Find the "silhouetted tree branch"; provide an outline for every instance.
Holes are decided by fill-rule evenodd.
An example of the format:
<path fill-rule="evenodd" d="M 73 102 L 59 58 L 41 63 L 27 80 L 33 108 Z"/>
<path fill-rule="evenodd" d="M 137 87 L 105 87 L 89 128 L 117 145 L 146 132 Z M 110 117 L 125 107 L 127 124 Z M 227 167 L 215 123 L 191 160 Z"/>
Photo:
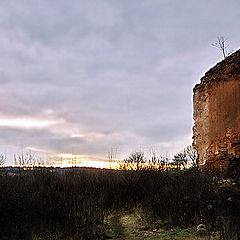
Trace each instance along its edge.
<path fill-rule="evenodd" d="M 176 153 L 174 156 L 173 161 L 177 168 L 178 169 L 181 167 L 179 166 L 183 166 L 184 167 L 184 169 L 187 163 L 187 156 L 185 151 L 181 151 L 183 152 Z"/>
<path fill-rule="evenodd" d="M 197 149 L 192 148 L 194 147 L 190 145 L 188 145 L 184 150 L 186 154 L 186 156 L 191 163 L 192 166 L 195 167 L 196 167 L 197 160 L 198 156 L 198 154 L 196 150 Z"/>
<path fill-rule="evenodd" d="M 146 159 L 144 155 L 144 152 L 135 152 L 131 154 L 128 158 L 124 160 L 124 163 L 129 164 L 136 165 L 136 170 L 139 170 L 141 165 L 144 163 L 146 163 Z"/>
<path fill-rule="evenodd" d="M 6 161 L 6 155 L 1 154 L 0 157 L 0 166 L 4 165 Z"/>

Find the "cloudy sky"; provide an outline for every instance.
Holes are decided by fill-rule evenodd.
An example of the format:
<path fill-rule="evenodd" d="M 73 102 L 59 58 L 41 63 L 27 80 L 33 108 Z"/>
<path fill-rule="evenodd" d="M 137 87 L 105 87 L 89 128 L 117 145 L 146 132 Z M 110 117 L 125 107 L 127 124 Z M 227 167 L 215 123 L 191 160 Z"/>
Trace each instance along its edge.
<path fill-rule="evenodd" d="M 44 156 L 55 156 L 61 153 L 73 153 L 88 159 L 105 159 L 110 148 L 118 148 L 118 158 L 125 158 L 131 151 L 138 150 L 174 153 L 192 142 L 192 88 L 210 67 L 214 66 L 222 58 L 221 53 L 211 45 L 219 35 L 223 35 L 228 38 L 231 49 L 238 50 L 240 40 L 239 24 L 240 16 L 240 4 L 238 0 L 185 1 L 171 0 L 58 0 L 1 0 L 0 7 L 0 151 L 7 154 L 9 163 L 13 162 L 11 156 L 22 148 L 31 149 Z"/>

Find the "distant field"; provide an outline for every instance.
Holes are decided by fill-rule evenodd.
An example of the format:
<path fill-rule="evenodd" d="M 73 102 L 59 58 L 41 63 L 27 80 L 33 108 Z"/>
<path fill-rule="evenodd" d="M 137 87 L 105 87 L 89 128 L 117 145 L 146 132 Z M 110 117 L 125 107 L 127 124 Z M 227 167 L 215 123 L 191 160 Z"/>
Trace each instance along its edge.
<path fill-rule="evenodd" d="M 206 224 L 207 234 L 218 233 L 220 239 L 238 239 L 240 230 L 240 185 L 238 179 L 230 180 L 224 180 L 220 177 L 203 172 L 196 169 L 160 171 L 154 170 L 124 171 L 89 169 L 74 169 L 58 173 L 46 168 L 31 172 L 23 171 L 16 174 L 1 173 L 0 178 L 0 239 L 92 239 L 150 239 L 154 240 L 161 239 L 192 239 L 200 237 L 195 235 L 197 225 L 201 223 Z"/>

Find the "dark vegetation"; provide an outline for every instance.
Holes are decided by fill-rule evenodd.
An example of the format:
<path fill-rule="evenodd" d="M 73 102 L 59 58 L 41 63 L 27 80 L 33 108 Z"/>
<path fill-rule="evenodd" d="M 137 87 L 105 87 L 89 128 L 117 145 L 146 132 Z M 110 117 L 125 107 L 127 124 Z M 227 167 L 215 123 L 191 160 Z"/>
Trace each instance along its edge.
<path fill-rule="evenodd" d="M 158 227 L 169 229 L 177 226 L 183 228 L 196 226 L 200 223 L 205 223 L 210 231 L 219 231 L 222 239 L 239 239 L 240 229 L 240 186 L 238 181 L 223 180 L 220 176 L 211 175 L 206 172 L 195 169 L 181 170 L 176 169 L 166 171 L 154 170 L 122 171 L 72 168 L 72 171 L 61 174 L 50 172 L 49 169 L 41 168 L 34 172 L 29 173 L 22 171 L 16 175 L 12 176 L 2 173 L 0 177 L 0 239 L 105 239 L 104 219 L 110 214 L 120 211 L 140 211 L 143 218 Z"/>

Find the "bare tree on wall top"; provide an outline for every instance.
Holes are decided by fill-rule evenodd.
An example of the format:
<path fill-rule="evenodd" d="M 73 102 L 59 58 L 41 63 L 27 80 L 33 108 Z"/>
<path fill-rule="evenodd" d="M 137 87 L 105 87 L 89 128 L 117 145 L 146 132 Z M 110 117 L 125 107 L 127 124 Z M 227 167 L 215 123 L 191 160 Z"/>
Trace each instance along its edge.
<path fill-rule="evenodd" d="M 219 49 L 222 53 L 224 58 L 225 58 L 230 54 L 232 53 L 230 52 L 233 52 L 228 50 L 229 46 L 227 38 L 224 37 L 224 36 L 220 36 L 216 38 L 218 39 L 213 43 L 212 42 L 212 46 L 213 46 Z"/>

